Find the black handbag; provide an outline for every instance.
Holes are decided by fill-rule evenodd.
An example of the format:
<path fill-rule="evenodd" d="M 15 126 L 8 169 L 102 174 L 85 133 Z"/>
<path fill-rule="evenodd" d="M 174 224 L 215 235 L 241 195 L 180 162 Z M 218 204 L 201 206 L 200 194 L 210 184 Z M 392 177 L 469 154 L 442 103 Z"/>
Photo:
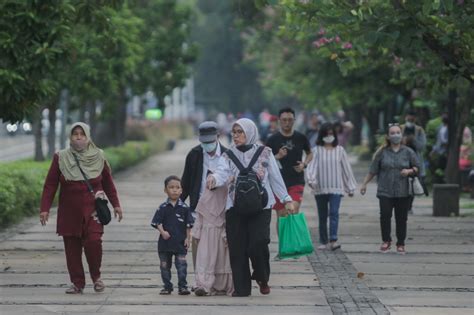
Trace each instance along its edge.
<path fill-rule="evenodd" d="M 108 201 L 104 199 L 100 198 L 95 198 L 95 195 L 92 187 L 86 175 L 80 166 L 79 160 L 75 154 L 73 154 L 80 171 L 84 178 L 84 180 L 88 188 L 88 189 L 94 197 L 95 199 L 95 208 L 96 212 L 99 222 L 103 225 L 107 225 L 111 220 L 111 214 L 110 210 L 108 206 Z"/>

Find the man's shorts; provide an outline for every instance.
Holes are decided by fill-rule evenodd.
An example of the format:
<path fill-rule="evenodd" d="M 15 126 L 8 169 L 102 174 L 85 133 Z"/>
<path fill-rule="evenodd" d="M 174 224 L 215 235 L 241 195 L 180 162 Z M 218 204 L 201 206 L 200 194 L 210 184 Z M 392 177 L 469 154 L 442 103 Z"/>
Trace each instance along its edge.
<path fill-rule="evenodd" d="M 303 199 L 304 185 L 296 185 L 287 188 L 289 194 L 293 200 L 294 201 L 301 203 L 302 199 Z M 283 210 L 285 205 L 281 203 L 279 199 L 275 196 L 276 202 L 273 206 L 274 211 L 275 210 Z"/>

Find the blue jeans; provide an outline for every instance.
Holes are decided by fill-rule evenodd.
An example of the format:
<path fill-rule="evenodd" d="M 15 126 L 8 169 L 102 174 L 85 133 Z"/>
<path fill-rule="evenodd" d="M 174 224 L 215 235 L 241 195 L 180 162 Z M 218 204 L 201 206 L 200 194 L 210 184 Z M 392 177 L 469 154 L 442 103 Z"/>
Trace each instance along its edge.
<path fill-rule="evenodd" d="M 337 241 L 338 237 L 337 236 L 339 216 L 339 209 L 341 201 L 342 195 L 336 194 L 323 194 L 321 195 L 316 195 L 315 197 L 318 210 L 319 222 L 319 226 L 320 244 L 328 244 L 328 238 L 327 225 L 328 213 L 329 215 L 329 241 Z"/>
<path fill-rule="evenodd" d="M 175 265 L 177 270 L 178 280 L 178 285 L 179 289 L 187 288 L 187 283 L 186 279 L 187 275 L 187 266 L 186 255 L 178 254 L 170 252 L 159 252 L 160 265 L 161 277 L 164 284 L 164 288 L 168 290 L 173 290 L 173 285 L 171 282 L 171 276 L 172 257 L 175 256 Z"/>

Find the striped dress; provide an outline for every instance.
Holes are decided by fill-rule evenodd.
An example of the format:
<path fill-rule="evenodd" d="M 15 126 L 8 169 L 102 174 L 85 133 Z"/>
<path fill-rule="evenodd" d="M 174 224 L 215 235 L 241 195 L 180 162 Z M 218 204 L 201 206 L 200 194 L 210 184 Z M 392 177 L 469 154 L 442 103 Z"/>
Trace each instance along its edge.
<path fill-rule="evenodd" d="M 335 194 L 344 195 L 344 193 L 354 193 L 357 184 L 353 174 L 352 169 L 348 160 L 346 152 L 342 146 L 338 146 L 332 149 L 327 149 L 323 146 L 316 145 L 312 150 L 313 158 L 307 168 L 306 172 L 307 182 L 312 189 L 314 194 L 318 195 L 325 194 Z"/>

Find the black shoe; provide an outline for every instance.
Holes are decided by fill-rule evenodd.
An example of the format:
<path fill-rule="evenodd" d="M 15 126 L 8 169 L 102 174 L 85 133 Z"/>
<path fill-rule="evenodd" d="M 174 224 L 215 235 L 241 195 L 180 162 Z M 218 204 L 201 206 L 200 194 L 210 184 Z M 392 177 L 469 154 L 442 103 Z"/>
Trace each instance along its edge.
<path fill-rule="evenodd" d="M 199 287 L 197 288 L 196 288 L 194 292 L 196 296 L 204 296 L 208 295 L 208 293 L 204 288 L 200 287 Z"/>
<path fill-rule="evenodd" d="M 171 289 L 167 289 L 165 288 L 161 290 L 159 294 L 162 295 L 170 295 L 173 290 Z"/>
<path fill-rule="evenodd" d="M 235 292 L 233 292 L 232 295 L 232 297 L 247 297 L 251 295 L 249 294 L 242 294 Z"/>
<path fill-rule="evenodd" d="M 178 292 L 179 295 L 189 295 L 191 292 L 186 288 L 180 288 Z"/>

